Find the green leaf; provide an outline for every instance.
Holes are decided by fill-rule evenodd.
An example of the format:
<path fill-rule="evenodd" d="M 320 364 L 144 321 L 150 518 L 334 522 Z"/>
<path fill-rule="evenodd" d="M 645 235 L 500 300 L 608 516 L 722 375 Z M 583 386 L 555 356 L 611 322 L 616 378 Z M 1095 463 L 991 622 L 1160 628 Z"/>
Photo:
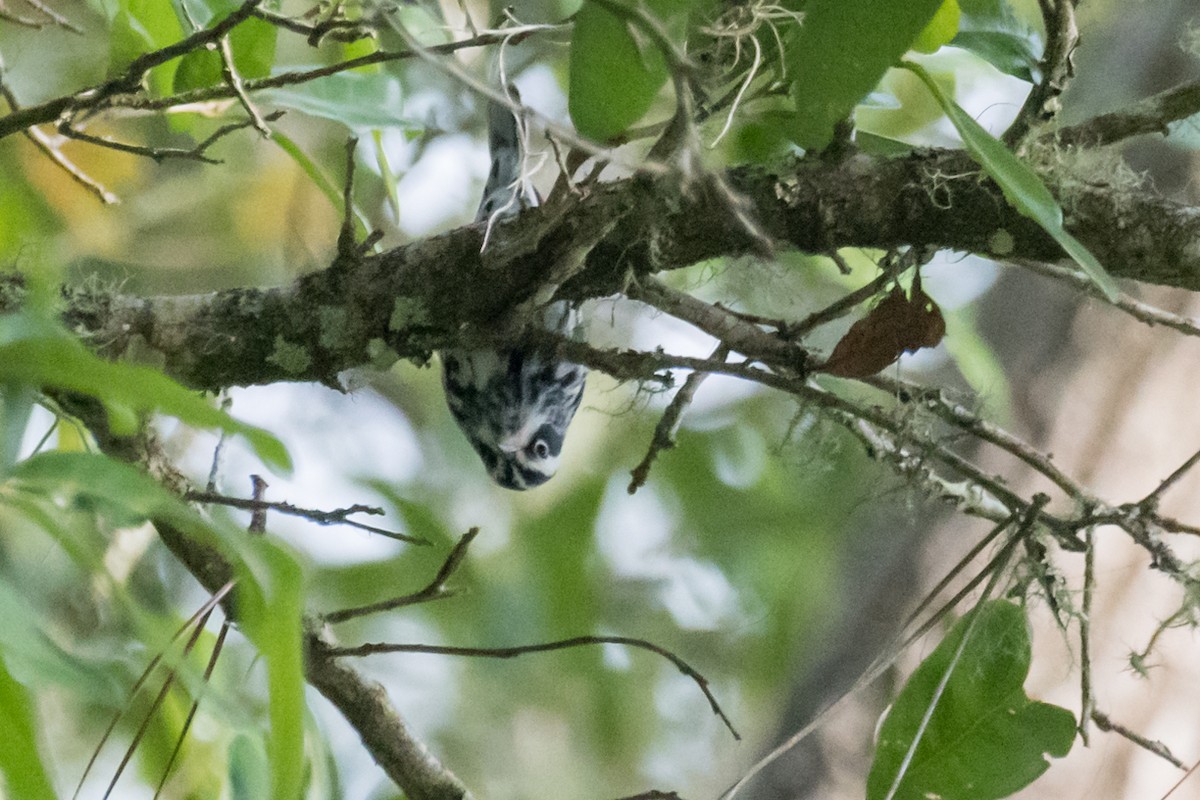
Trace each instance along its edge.
<path fill-rule="evenodd" d="M 277 129 L 273 133 L 272 140 L 292 158 L 313 183 L 316 188 L 326 197 L 334 209 L 341 215 L 345 215 L 343 190 L 329 180 L 319 166 L 295 142 Z M 370 224 L 364 213 L 355 203 L 353 208 L 356 234 L 360 239 L 365 238 L 370 228 Z"/>
<path fill-rule="evenodd" d="M 128 410 L 138 413 L 157 412 L 176 417 L 184 423 L 203 428 L 215 428 L 244 437 L 264 462 L 279 470 L 291 470 L 290 458 L 281 442 L 264 430 L 239 422 L 197 394 L 181 386 L 157 370 L 143 366 L 105 361 L 94 355 L 64 330 L 46 320 L 28 313 L 18 313 L 0 318 L 0 382 L 38 388 L 51 387 L 88 394 L 104 402 L 110 411 L 110 421 L 120 424 L 129 422 Z"/>
<path fill-rule="evenodd" d="M 575 18 L 569 54 L 568 109 L 575 126 L 582 135 L 600 142 L 608 141 L 622 133 L 645 114 L 669 76 L 668 68 L 662 53 L 636 22 L 621 17 L 593 2 L 584 2 Z M 660 20 L 667 30 L 678 29 L 687 5 L 676 0 L 648 0 L 639 6 Z"/>
<path fill-rule="evenodd" d="M 290 800 L 301 796 L 304 783 L 304 692 L 302 630 L 302 572 L 296 560 L 278 543 L 261 536 L 243 541 L 240 552 L 238 601 L 242 616 L 241 628 L 258 649 L 266 662 L 269 705 L 269 729 L 267 740 L 272 792 L 270 796 L 279 800 Z"/>
<path fill-rule="evenodd" d="M 990 134 L 945 93 L 922 67 L 912 62 L 904 62 L 903 66 L 918 76 L 930 91 L 959 133 L 969 153 L 984 170 L 1000 187 L 1009 203 L 1022 214 L 1034 220 L 1061 245 L 1066 253 L 1074 259 L 1109 300 L 1115 300 L 1120 292 L 1116 283 L 1090 251 L 1064 229 L 1062 209 L 1039 176 L 1012 153 L 1005 145 Z"/>
<path fill-rule="evenodd" d="M 967 50 L 984 59 L 1001 72 L 1031 83 L 1040 78 L 1039 61 L 1028 35 L 999 31 L 971 30 L 961 30 L 950 43 Z"/>
<path fill-rule="evenodd" d="M 1074 717 L 1068 710 L 1029 699 L 1023 689 L 1031 658 L 1029 635 L 1023 609 L 1008 601 L 992 601 L 968 613 L 913 673 L 880 726 L 876 752 L 867 784 L 867 800 L 881 800 L 888 796 L 920 726 L 928 713 L 928 723 L 895 791 L 893 800 L 996 800 L 1007 796 L 1030 784 L 1049 767 L 1046 754 L 1059 758 L 1070 752 L 1076 730 Z M 954 658 L 969 628 L 970 636 Z"/>
<path fill-rule="evenodd" d="M 1012 393 L 1007 374 L 990 342 L 980 333 L 975 317 L 975 306 L 969 305 L 949 311 L 942 308 L 947 328 L 947 335 L 944 341 L 947 349 L 963 377 L 974 392 L 989 419 L 1005 422 L 1012 420 Z"/>
<path fill-rule="evenodd" d="M 86 661 L 66 650 L 46 634 L 48 625 L 40 611 L 14 586 L 6 581 L 0 581 L 0 618 L 5 622 L 0 628 L 0 652 L 11 676 L 24 682 L 36 680 L 38 686 L 57 685 L 90 699 L 116 707 L 122 702 L 124 693 L 115 679 L 97 664 Z M 3 736 L 0 741 L 8 742 Z"/>
<path fill-rule="evenodd" d="M 788 50 L 788 72 L 792 77 L 791 95 L 796 106 L 791 139 L 806 149 L 821 149 L 831 141 L 835 124 L 847 117 L 855 106 L 875 88 L 886 71 L 907 51 L 941 6 L 941 0 L 910 0 L 904 3 L 885 0 L 812 0 L 806 9 L 804 22 L 793 45 Z"/>
<path fill-rule="evenodd" d="M 109 75 L 116 75 L 122 72 L 138 57 L 148 52 L 162 48 L 183 38 L 184 34 L 171 4 L 164 3 L 159 0 L 119 0 L 115 13 L 112 18 L 109 39 Z M 165 94 L 169 92 L 177 62 L 172 61 L 158 67 L 150 72 L 148 80 L 150 86 L 156 93 Z"/>
<path fill-rule="evenodd" d="M 1020 19 L 1006 0 L 959 0 L 963 12 L 958 34 L 951 43 L 969 51 L 989 62 L 1000 71 L 1032 83 L 1040 78 L 1040 37 L 1029 23 Z"/>
<path fill-rule="evenodd" d="M 234 66 L 242 79 L 260 78 L 269 75 L 274 62 L 278 29 L 266 21 L 254 18 L 241 23 L 230 32 L 229 37 Z M 181 59 L 174 77 L 174 92 L 180 92 L 216 85 L 224 81 L 220 54 L 216 50 L 200 49 L 191 51 Z"/>
<path fill-rule="evenodd" d="M 396 224 L 400 224 L 400 204 L 397 191 L 397 185 L 398 181 L 391 168 L 383 141 L 382 132 L 375 129 L 372 133 L 372 138 L 375 148 L 376 160 L 385 189 L 394 211 Z"/>
<path fill-rule="evenodd" d="M 912 49 L 925 53 L 933 53 L 953 39 L 958 30 L 960 19 L 960 8 L 957 0 L 944 0 L 933 17 L 921 32 L 913 43 Z"/>
<path fill-rule="evenodd" d="M 84 501 L 108 506 L 129 517 L 165 521 L 187 534 L 220 548 L 233 565 L 238 581 L 238 600 L 243 630 L 260 651 L 266 664 L 270 706 L 268 744 L 271 767 L 272 797 L 290 800 L 300 796 L 303 782 L 303 687 L 301 625 L 303 577 L 298 563 L 282 546 L 262 536 L 247 537 L 244 531 L 205 520 L 192 508 L 138 469 L 97 454 L 69 453 L 45 453 L 22 462 L 10 473 L 10 487 L 61 497 L 75 504 Z M 49 652 L 42 660 L 53 664 L 54 650 L 47 651 L 34 615 L 18 607 L 21 598 L 6 595 L 0 583 L 0 618 L 29 621 L 25 624 L 0 625 L 0 647 L 8 644 L 16 636 L 20 652 Z"/>
<path fill-rule="evenodd" d="M 412 130 L 422 130 L 423 126 L 400 115 L 403 104 L 402 85 L 398 76 L 389 72 L 358 72 L 348 71 L 316 79 L 299 85 L 262 91 L 257 95 L 263 102 L 300 111 L 310 115 L 340 122 L 352 130 L 361 131 L 379 128 L 397 127 Z"/>
<path fill-rule="evenodd" d="M 268 795 L 269 787 L 269 772 L 266 752 L 260 739 L 240 732 L 232 741 L 229 748 L 229 783 L 232 800 L 258 800 Z"/>
<path fill-rule="evenodd" d="M 24 687 L 14 679 L 5 666 L 4 659 L 0 656 L 0 742 L 5 743 L 0 749 L 0 771 L 4 778 L 3 784 L 10 796 L 35 800 L 54 800 L 56 795 L 38 752 L 37 729 L 32 700 Z"/>

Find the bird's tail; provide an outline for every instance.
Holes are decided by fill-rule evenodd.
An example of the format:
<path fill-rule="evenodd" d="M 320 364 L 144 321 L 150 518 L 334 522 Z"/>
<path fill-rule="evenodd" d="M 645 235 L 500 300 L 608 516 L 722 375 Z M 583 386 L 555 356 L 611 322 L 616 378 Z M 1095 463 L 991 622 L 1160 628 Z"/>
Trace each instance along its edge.
<path fill-rule="evenodd" d="M 523 188 L 524 182 L 522 177 L 524 148 L 518 120 L 510 108 L 500 103 L 489 102 L 488 113 L 489 146 L 491 157 L 491 167 L 476 219 L 480 221 L 489 219 L 495 215 L 509 216 L 515 214 L 524 206 L 529 204 L 529 199 Z M 509 94 L 514 100 L 518 99 L 515 89 L 510 87 Z"/>

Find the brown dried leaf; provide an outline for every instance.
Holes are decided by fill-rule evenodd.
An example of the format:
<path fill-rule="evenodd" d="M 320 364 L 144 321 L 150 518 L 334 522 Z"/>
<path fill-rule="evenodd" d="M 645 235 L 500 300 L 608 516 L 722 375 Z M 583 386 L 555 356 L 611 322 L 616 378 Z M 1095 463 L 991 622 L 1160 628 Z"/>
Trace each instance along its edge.
<path fill-rule="evenodd" d="M 817 370 L 842 377 L 866 377 L 877 373 L 895 362 L 903 353 L 937 345 L 945 335 L 945 322 L 938 306 L 923 290 L 918 276 L 913 285 L 910 299 L 898 285 L 863 318 L 856 322 L 836 345 L 828 360 Z"/>

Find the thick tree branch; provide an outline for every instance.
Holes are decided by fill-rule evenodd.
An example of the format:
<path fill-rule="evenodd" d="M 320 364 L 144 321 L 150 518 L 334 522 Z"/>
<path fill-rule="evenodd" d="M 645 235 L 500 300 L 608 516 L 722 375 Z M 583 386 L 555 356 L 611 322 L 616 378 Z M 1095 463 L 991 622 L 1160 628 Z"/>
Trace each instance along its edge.
<path fill-rule="evenodd" d="M 548 267 L 589 249 L 581 269 L 558 293 L 575 300 L 624 293 L 632 278 L 688 266 L 710 258 L 753 254 L 758 245 L 730 215 L 725 200 L 710 193 L 683 196 L 670 177 L 641 176 L 603 185 L 559 205 L 530 209 L 500 228 L 484 259 L 482 226 L 471 225 L 362 259 L 341 258 L 330 268 L 279 288 L 230 290 L 202 296 L 143 298 L 76 289 L 70 292 L 65 316 L 71 327 L 109 355 L 120 355 L 136 342 L 160 351 L 168 373 L 196 388 L 209 389 L 292 380 L 335 382 L 340 371 L 391 356 L 421 359 L 445 345 L 485 340 L 516 329 L 509 310 L 526 307 L 543 290 Z M 885 248 L 905 245 L 967 251 L 1002 258 L 1053 260 L 1063 257 L 1056 243 L 1033 222 L 1017 213 L 963 152 L 925 151 L 894 160 L 858 155 L 837 164 L 800 160 L 779 171 L 743 167 L 727 174 L 729 184 L 745 197 L 764 231 L 774 239 L 810 253 L 851 246 Z M 1058 189 L 1069 230 L 1092 249 L 1113 275 L 1200 291 L 1200 209 L 1176 205 L 1147 190 L 1121 188 L 1074 176 Z M 521 247 L 499 247 L 505 241 L 520 241 Z"/>

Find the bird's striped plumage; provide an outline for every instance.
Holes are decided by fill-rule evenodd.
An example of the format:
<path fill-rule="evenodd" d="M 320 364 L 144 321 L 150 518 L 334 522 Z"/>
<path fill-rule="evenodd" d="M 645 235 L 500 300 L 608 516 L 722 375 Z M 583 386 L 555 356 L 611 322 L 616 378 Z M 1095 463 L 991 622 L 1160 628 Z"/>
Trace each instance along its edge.
<path fill-rule="evenodd" d="M 443 382 L 449 409 L 496 483 L 518 491 L 541 485 L 557 472 L 564 437 L 580 403 L 587 371 L 581 366 L 552 358 L 542 352 L 517 346 L 499 349 L 443 351 Z M 492 164 L 476 219 L 490 224 L 537 202 L 535 194 L 525 191 L 522 177 L 523 151 L 520 127 L 510 108 L 492 102 L 489 106 L 489 142 Z M 546 329 L 569 334 L 576 325 L 576 314 L 566 303 L 556 302 L 541 310 L 541 323 Z"/>

